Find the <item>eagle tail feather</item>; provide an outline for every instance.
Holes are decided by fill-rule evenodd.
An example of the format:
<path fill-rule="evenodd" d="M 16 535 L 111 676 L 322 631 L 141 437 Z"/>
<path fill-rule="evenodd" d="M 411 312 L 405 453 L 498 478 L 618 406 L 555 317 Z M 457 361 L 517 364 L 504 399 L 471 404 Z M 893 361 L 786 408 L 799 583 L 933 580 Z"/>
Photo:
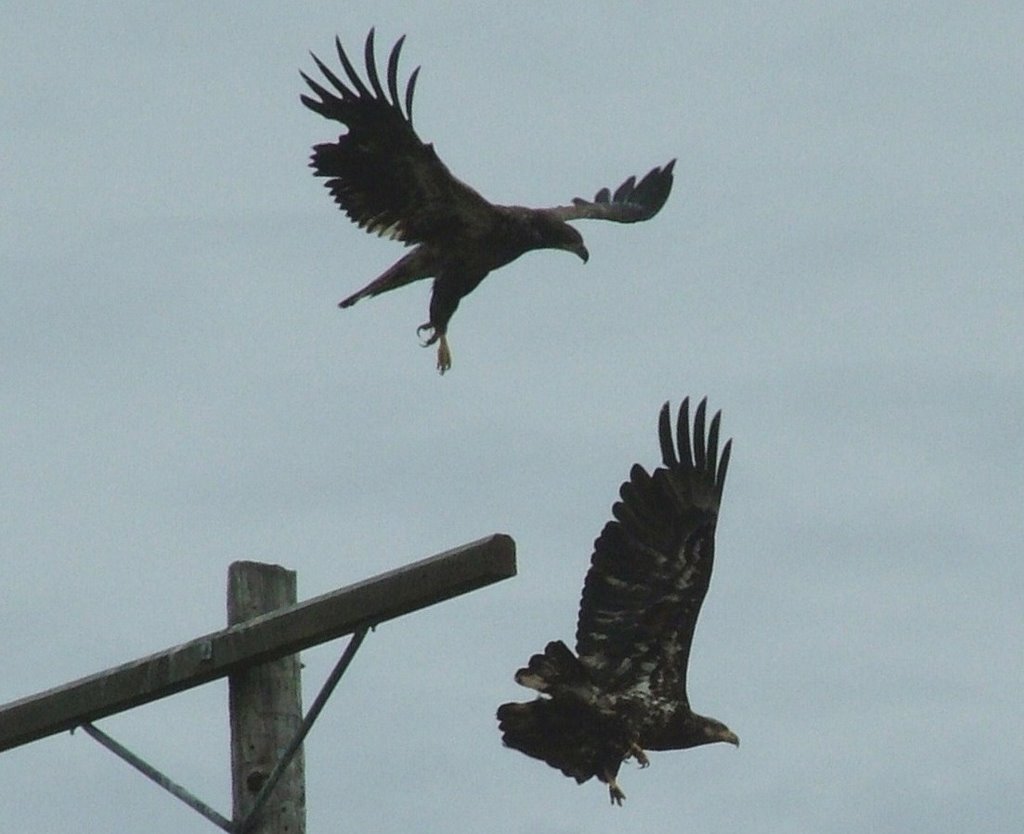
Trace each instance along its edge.
<path fill-rule="evenodd" d="M 562 641 L 551 641 L 545 648 L 544 652 L 531 657 L 526 667 L 519 669 L 515 675 L 516 682 L 525 687 L 530 688 L 542 693 L 548 693 L 554 688 L 571 688 L 586 685 L 588 681 L 585 667 Z"/>
<path fill-rule="evenodd" d="M 342 308 L 350 307 L 363 298 L 375 296 L 419 280 L 430 277 L 431 271 L 426 264 L 426 259 L 422 250 L 418 247 L 394 264 L 378 277 L 355 293 L 342 300 L 338 306 Z"/>
<path fill-rule="evenodd" d="M 502 704 L 496 712 L 504 745 L 545 762 L 581 784 L 600 772 L 599 765 L 580 753 L 593 745 L 588 732 L 584 738 L 568 706 L 560 701 L 539 698 L 529 703 L 513 702 Z"/>
<path fill-rule="evenodd" d="M 610 785 L 613 801 L 622 802 L 616 799 L 616 791 L 620 794 L 615 780 L 622 763 L 629 755 L 630 745 L 627 728 L 616 719 L 571 699 L 540 697 L 529 703 L 505 703 L 496 711 L 504 745 L 546 763 L 581 784 L 594 777 Z"/>

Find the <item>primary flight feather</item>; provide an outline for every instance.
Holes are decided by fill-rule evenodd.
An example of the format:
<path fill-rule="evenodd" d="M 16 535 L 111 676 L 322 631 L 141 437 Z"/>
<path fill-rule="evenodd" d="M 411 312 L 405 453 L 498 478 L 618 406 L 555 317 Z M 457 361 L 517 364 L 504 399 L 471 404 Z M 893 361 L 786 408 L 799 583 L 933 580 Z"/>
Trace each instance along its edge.
<path fill-rule="evenodd" d="M 412 126 L 412 104 L 419 67 L 411 75 L 401 96 L 398 67 L 404 36 L 391 48 L 383 83 L 376 62 L 373 29 L 369 31 L 363 52 L 367 79 L 363 80 L 337 38 L 336 47 L 344 80 L 315 55 L 311 56 L 330 88 L 300 73 L 315 96 L 300 96 L 306 107 L 348 128 L 336 141 L 314 145 L 311 166 L 325 182 L 336 203 L 354 223 L 368 231 L 396 239 L 414 248 L 377 278 L 339 303 L 341 308 L 421 279 L 434 278 L 428 320 L 417 329 L 426 336 L 425 345 L 438 344 L 437 368 L 442 374 L 452 366 L 447 336 L 448 325 L 462 298 L 476 288 L 488 273 L 535 249 L 561 249 L 575 254 L 585 262 L 589 256 L 580 233 L 566 221 L 591 218 L 630 223 L 651 219 L 666 202 L 672 185 L 674 160 L 641 178 L 630 177 L 613 192 L 604 187 L 591 201 L 575 198 L 570 205 L 537 209 L 493 204 L 452 175 L 431 146 L 422 142 Z"/>
<path fill-rule="evenodd" d="M 737 736 L 720 721 L 692 712 L 687 691 L 687 666 L 698 614 L 709 585 L 713 565 L 716 523 L 731 449 L 731 440 L 718 452 L 720 412 L 715 414 L 706 433 L 706 399 L 697 406 L 691 434 L 688 400 L 682 402 L 674 432 L 667 402 L 659 415 L 659 435 L 663 465 L 650 474 L 635 464 L 612 509 L 613 518 L 597 538 L 582 593 L 576 635 L 576 654 L 560 641 L 551 642 L 514 675 L 517 682 L 542 694 L 530 703 L 505 703 L 496 712 L 505 744 L 557 768 L 580 783 L 594 777 L 608 785 L 612 803 L 621 804 L 625 797 L 616 779 L 622 762 L 634 756 L 642 767 L 649 763 L 645 751 L 683 749 L 716 742 L 739 743 Z"/>

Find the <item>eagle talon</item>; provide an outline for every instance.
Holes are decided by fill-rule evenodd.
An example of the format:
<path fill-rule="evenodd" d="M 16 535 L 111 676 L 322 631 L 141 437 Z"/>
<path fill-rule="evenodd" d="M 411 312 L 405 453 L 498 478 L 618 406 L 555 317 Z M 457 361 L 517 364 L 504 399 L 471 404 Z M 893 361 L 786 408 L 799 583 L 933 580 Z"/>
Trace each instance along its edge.
<path fill-rule="evenodd" d="M 624 793 L 619 787 L 614 777 L 610 777 L 608 783 L 611 804 L 620 806 L 621 807 L 626 797 Z"/>
<path fill-rule="evenodd" d="M 430 335 L 421 343 L 421 347 L 427 347 L 432 345 L 438 341 L 439 335 L 433 325 L 429 322 L 417 327 L 417 335 L 421 337 L 424 331 L 432 331 Z"/>
<path fill-rule="evenodd" d="M 635 758 L 638 764 L 641 769 L 647 768 L 650 764 L 650 762 L 644 751 L 636 742 L 631 744 L 629 753 Z"/>
<path fill-rule="evenodd" d="M 417 334 L 421 336 L 426 331 L 430 331 L 430 336 L 420 343 L 422 347 L 428 347 L 438 342 L 437 368 L 438 372 L 442 375 L 452 367 L 452 357 L 445 333 L 439 331 L 431 322 L 427 322 L 417 328 Z"/>
<path fill-rule="evenodd" d="M 437 365 L 438 372 L 442 375 L 451 368 L 452 362 L 451 352 L 445 335 L 441 334 L 439 338 Z"/>

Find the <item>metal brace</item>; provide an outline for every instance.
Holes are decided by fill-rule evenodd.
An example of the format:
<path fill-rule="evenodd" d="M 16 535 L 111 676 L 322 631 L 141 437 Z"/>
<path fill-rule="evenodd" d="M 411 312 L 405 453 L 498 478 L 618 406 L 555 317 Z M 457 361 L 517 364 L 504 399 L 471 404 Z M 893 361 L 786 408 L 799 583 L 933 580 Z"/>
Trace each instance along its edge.
<path fill-rule="evenodd" d="M 362 626 L 354 632 L 344 651 L 307 712 L 298 730 L 258 793 L 251 808 L 245 818 L 237 823 L 227 819 L 182 787 L 89 722 L 79 725 L 88 735 L 214 824 L 229 834 L 245 834 L 252 826 L 257 815 L 266 803 L 286 768 L 291 762 L 362 643 L 371 626 Z"/>

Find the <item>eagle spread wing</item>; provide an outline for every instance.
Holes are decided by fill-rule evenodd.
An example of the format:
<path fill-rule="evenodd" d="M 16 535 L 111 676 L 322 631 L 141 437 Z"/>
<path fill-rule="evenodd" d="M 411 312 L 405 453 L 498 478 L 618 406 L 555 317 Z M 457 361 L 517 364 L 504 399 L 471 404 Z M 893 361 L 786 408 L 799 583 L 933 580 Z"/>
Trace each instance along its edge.
<path fill-rule="evenodd" d="M 673 170 L 676 159 L 663 166 L 654 168 L 637 183 L 635 176 L 631 176 L 613 192 L 606 188 L 601 189 L 591 201 L 574 198 L 571 206 L 562 206 L 550 209 L 564 221 L 580 219 L 600 219 L 626 223 L 640 222 L 651 218 L 660 211 L 667 200 L 673 184 Z"/>
<path fill-rule="evenodd" d="M 640 465 L 634 465 L 612 509 L 614 520 L 607 524 L 597 539 L 582 595 L 576 635 L 578 655 L 595 680 L 610 688 L 627 689 L 649 683 L 651 690 L 686 704 L 686 668 L 698 614 L 709 585 L 713 563 L 715 527 L 731 448 L 731 439 L 718 456 L 720 412 L 714 415 L 705 441 L 706 399 L 697 406 L 691 439 L 688 398 L 681 405 L 674 438 L 667 402 L 659 417 L 659 434 L 663 463 L 651 476 Z"/>
<path fill-rule="evenodd" d="M 415 248 L 378 277 L 340 302 L 341 308 L 419 280 L 434 278 L 428 321 L 418 328 L 428 345 L 438 342 L 438 369 L 442 374 L 452 365 L 447 336 L 448 325 L 461 300 L 490 273 L 534 249 L 566 250 L 586 261 L 589 256 L 580 232 L 566 221 L 591 217 L 627 223 L 649 219 L 661 209 L 671 189 L 674 160 L 639 180 L 632 176 L 613 193 L 603 188 L 592 201 L 575 200 L 573 205 L 543 209 L 495 205 L 452 175 L 431 146 L 422 142 L 412 126 L 412 104 L 419 67 L 410 75 L 403 98 L 400 92 L 399 63 L 404 36 L 392 47 L 383 81 L 377 66 L 372 28 L 364 48 L 365 80 L 361 77 L 337 37 L 335 43 L 343 74 L 333 72 L 316 54 L 312 56 L 327 85 L 300 73 L 314 95 L 301 95 L 302 102 L 310 109 L 348 128 L 336 141 L 314 145 L 311 165 L 317 177 L 323 177 L 335 201 L 354 223 L 372 233 L 397 239 Z"/>
<path fill-rule="evenodd" d="M 479 221 L 481 211 L 488 218 L 494 207 L 470 187 L 453 176 L 430 145 L 422 142 L 412 126 L 412 104 L 419 67 L 410 75 L 403 102 L 399 94 L 398 67 L 404 36 L 395 43 L 388 61 L 385 91 L 376 66 L 373 28 L 365 42 L 365 63 L 369 87 L 361 78 L 336 37 L 336 49 L 349 83 L 345 83 L 313 53 L 313 60 L 336 92 L 330 91 L 304 73 L 300 74 L 318 98 L 302 94 L 301 101 L 312 110 L 349 128 L 336 142 L 315 145 L 311 164 L 317 176 L 324 177 L 334 199 L 352 221 L 372 233 L 392 237 L 409 244 L 434 241 L 460 231 L 462 227 Z"/>
<path fill-rule="evenodd" d="M 731 440 L 718 452 L 720 413 L 715 414 L 706 433 L 706 399 L 697 406 L 691 434 L 688 400 L 683 400 L 674 432 L 667 403 L 660 412 L 659 433 L 663 464 L 651 474 L 635 464 L 613 507 L 613 517 L 597 539 L 582 595 L 576 635 L 576 656 L 560 641 L 551 642 L 514 675 L 517 682 L 542 694 L 530 703 L 504 703 L 496 712 L 505 744 L 561 770 L 581 783 L 594 776 L 608 785 L 612 802 L 620 804 L 626 796 L 615 781 L 622 761 L 632 756 L 643 766 L 649 763 L 644 751 L 682 749 L 718 742 L 738 743 L 738 737 L 721 722 L 692 712 L 686 693 L 686 668 L 697 617 L 709 584 L 713 562 L 715 529 L 731 448 Z"/>

